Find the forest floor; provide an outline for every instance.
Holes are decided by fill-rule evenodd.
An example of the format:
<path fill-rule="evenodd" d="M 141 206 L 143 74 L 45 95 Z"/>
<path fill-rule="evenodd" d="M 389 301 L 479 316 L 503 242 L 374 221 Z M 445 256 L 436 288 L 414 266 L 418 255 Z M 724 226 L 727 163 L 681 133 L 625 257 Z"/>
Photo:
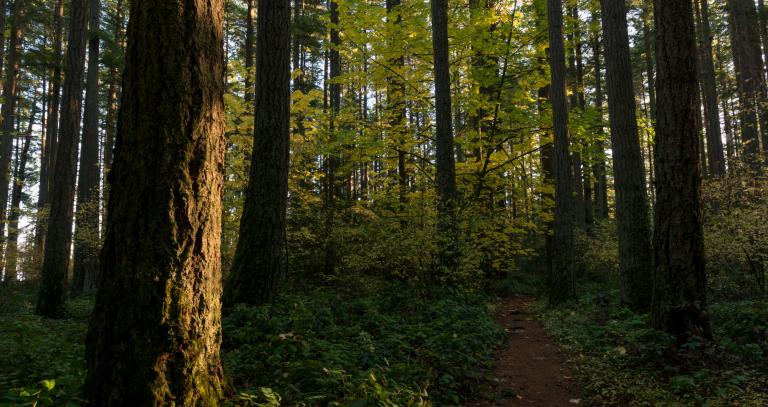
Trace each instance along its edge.
<path fill-rule="evenodd" d="M 506 334 L 507 338 L 498 352 L 491 389 L 482 393 L 486 395 L 493 395 L 493 399 L 480 400 L 464 403 L 468 407 L 507 406 L 550 406 L 554 407 L 578 405 L 581 401 L 577 386 L 562 364 L 562 357 L 542 326 L 536 318 L 534 311 L 535 298 L 527 296 L 513 296 L 502 300 L 496 310 L 496 321 Z"/>

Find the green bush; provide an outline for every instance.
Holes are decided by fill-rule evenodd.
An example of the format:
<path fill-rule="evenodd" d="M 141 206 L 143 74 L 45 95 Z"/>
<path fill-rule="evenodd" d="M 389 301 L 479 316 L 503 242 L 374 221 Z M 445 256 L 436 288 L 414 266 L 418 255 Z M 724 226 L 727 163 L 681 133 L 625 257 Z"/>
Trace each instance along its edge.
<path fill-rule="evenodd" d="M 311 405 L 315 404 L 346 405 L 414 406 L 434 404 L 456 404 L 480 382 L 491 363 L 500 335 L 481 296 L 445 294 L 434 298 L 423 298 L 404 286 L 393 285 L 370 297 L 341 299 L 334 292 L 317 292 L 310 296 L 283 298 L 272 307 L 239 307 L 224 319 L 225 365 L 236 386 L 248 392 L 263 387 L 271 387 L 288 405 Z"/>

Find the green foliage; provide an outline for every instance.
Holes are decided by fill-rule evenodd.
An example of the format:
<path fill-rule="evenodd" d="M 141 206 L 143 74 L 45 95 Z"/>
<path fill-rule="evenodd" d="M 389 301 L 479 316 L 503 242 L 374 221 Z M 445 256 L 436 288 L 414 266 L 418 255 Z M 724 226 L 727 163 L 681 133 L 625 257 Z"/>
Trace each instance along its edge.
<path fill-rule="evenodd" d="M 705 203 L 705 243 L 711 294 L 717 298 L 737 300 L 747 298 L 765 297 L 768 293 L 766 282 L 768 263 L 768 178 L 746 172 L 742 175 L 725 177 L 721 179 L 709 181 L 704 187 Z"/>
<path fill-rule="evenodd" d="M 282 298 L 272 307 L 250 308 L 240 307 L 224 319 L 224 362 L 237 387 L 253 394 L 262 386 L 268 386 L 288 404 L 293 405 L 424 406 L 432 404 L 457 404 L 483 377 L 484 369 L 488 368 L 500 334 L 491 318 L 483 297 L 474 295 L 445 295 L 424 297 L 404 285 L 390 285 L 370 295 L 342 296 L 337 292 L 317 291 L 308 296 L 290 296 Z"/>
<path fill-rule="evenodd" d="M 678 348 L 674 348 L 674 339 L 661 332 L 649 329 L 646 315 L 636 315 L 620 303 L 617 287 L 604 284 L 586 286 L 586 291 L 573 307 L 561 309 L 546 309 L 541 305 L 542 318 L 548 330 L 558 341 L 569 357 L 569 365 L 579 381 L 588 403 L 603 406 L 679 406 L 698 405 L 713 406 L 728 405 L 761 406 L 768 403 L 768 376 L 765 372 L 765 358 L 750 367 L 743 362 L 750 360 L 750 353 L 758 345 L 751 334 L 765 328 L 765 304 L 718 304 L 711 307 L 713 325 L 719 343 L 713 344 L 700 341 L 692 341 Z M 728 325 L 722 321 L 734 321 Z"/>
<path fill-rule="evenodd" d="M 0 293 L 0 297 L 11 299 L 15 307 L 0 307 L 0 349 L 4 350 L 0 355 L 0 404 L 7 403 L 14 405 L 80 405 L 79 393 L 84 379 L 85 365 L 83 358 L 85 335 L 88 317 L 92 304 L 92 299 L 87 297 L 71 301 L 67 304 L 68 319 L 56 320 L 45 319 L 32 314 L 32 301 L 35 297 L 36 291 L 30 287 L 4 287 Z"/>

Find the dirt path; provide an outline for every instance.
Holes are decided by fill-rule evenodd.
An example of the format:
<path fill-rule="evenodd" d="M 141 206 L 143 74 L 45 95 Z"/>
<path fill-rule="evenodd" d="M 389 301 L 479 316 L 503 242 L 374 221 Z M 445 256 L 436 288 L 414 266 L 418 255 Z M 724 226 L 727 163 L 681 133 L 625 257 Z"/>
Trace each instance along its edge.
<path fill-rule="evenodd" d="M 465 403 L 466 407 L 505 406 L 541 406 L 546 407 L 577 406 L 581 402 L 577 387 L 561 365 L 561 358 L 553 344 L 531 310 L 533 299 L 529 297 L 514 297 L 503 300 L 497 310 L 496 322 L 507 332 L 509 340 L 498 352 L 497 363 L 493 376 L 498 379 L 492 387 L 482 392 L 488 399 Z"/>

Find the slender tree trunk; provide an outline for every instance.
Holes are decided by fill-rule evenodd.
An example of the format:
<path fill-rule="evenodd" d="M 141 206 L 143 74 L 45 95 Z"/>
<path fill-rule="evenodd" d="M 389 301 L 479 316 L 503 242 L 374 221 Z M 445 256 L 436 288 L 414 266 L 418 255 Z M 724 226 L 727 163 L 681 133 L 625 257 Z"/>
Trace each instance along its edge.
<path fill-rule="evenodd" d="M 47 231 L 52 179 L 56 158 L 56 153 L 58 141 L 60 95 L 62 75 L 62 56 L 64 5 L 63 0 L 56 0 L 54 19 L 53 57 L 54 57 L 53 67 L 51 71 L 51 97 L 49 103 L 46 132 L 47 136 L 44 151 L 45 161 L 41 164 L 40 183 L 38 202 L 38 213 L 35 231 L 35 252 L 42 259 Z"/>
<path fill-rule="evenodd" d="M 643 0 L 643 36 L 645 40 L 645 48 L 644 53 L 646 68 L 646 73 L 648 85 L 648 91 L 651 121 L 655 123 L 656 117 L 656 91 L 654 65 L 653 63 L 654 57 L 653 53 L 654 41 L 654 36 L 652 30 L 653 21 L 652 8 L 652 0 Z"/>
<path fill-rule="evenodd" d="M 566 80 L 565 49 L 563 39 L 563 15 L 562 0 L 548 0 L 548 25 L 551 78 L 550 99 L 552 106 L 554 136 L 553 165 L 555 184 L 554 230 L 552 253 L 552 265 L 550 279 L 550 304 L 558 304 L 575 297 L 575 277 L 573 267 L 574 227 L 574 204 L 572 193 L 569 146 L 568 111 L 566 92 Z"/>
<path fill-rule="evenodd" d="M 743 158 L 749 165 L 756 169 L 758 165 L 760 134 L 768 135 L 768 126 L 761 120 L 762 129 L 758 129 L 758 121 L 762 118 L 768 119 L 768 114 L 760 109 L 761 104 L 766 101 L 762 94 L 765 86 L 762 62 L 760 55 L 760 46 L 759 35 L 757 27 L 757 18 L 752 0 L 728 0 L 729 20 L 731 40 L 737 79 L 737 87 L 739 98 L 739 112 L 744 150 Z"/>
<path fill-rule="evenodd" d="M 431 0 L 431 10 L 434 68 L 435 91 L 436 127 L 435 139 L 437 168 L 436 178 L 437 188 L 437 216 L 438 262 L 442 268 L 441 273 L 451 272 L 456 269 L 458 262 L 458 229 L 456 208 L 458 195 L 456 190 L 454 146 L 452 130 L 452 119 L 449 59 L 447 0 Z"/>
<path fill-rule="evenodd" d="M 12 281 L 16 279 L 17 271 L 18 246 L 20 210 L 21 203 L 24 184 L 26 180 L 26 166 L 28 161 L 31 141 L 33 132 L 33 126 L 37 112 L 37 106 L 35 101 L 33 101 L 29 121 L 24 137 L 23 145 L 18 156 L 17 168 L 12 189 L 11 198 L 11 207 L 8 222 L 8 244 L 6 248 L 5 265 L 6 280 Z"/>
<path fill-rule="evenodd" d="M 405 84 L 401 77 L 405 61 L 404 55 L 396 48 L 401 45 L 402 16 L 400 12 L 401 0 L 386 0 L 387 14 L 387 24 L 389 32 L 389 47 L 397 56 L 388 61 L 394 72 L 389 74 L 387 81 L 387 105 L 389 119 L 390 139 L 394 142 L 397 153 L 398 175 L 398 196 L 399 206 L 398 210 L 402 225 L 406 226 L 406 216 L 408 175 L 406 165 L 407 132 L 405 127 L 406 117 Z"/>
<path fill-rule="evenodd" d="M 72 227 L 77 159 L 77 145 L 80 126 L 83 81 L 84 77 L 87 33 L 87 0 L 71 0 L 70 9 L 69 37 L 66 61 L 66 67 L 62 103 L 63 108 L 60 121 L 56 160 L 51 192 L 51 203 L 41 275 L 41 285 L 37 305 L 37 313 L 46 317 L 63 317 L 65 293 L 72 238 Z"/>
<path fill-rule="evenodd" d="M 759 21 L 759 29 L 763 47 L 763 60 L 764 64 L 768 65 L 768 8 L 766 8 L 764 0 L 757 0 L 757 10 Z"/>
<path fill-rule="evenodd" d="M 260 0 L 258 4 L 258 30 L 256 54 L 255 133 L 249 182 L 240 227 L 239 239 L 225 294 L 227 306 L 242 303 L 261 305 L 269 303 L 276 297 L 278 280 L 285 272 L 285 243 L 286 213 L 288 194 L 288 173 L 290 126 L 290 0 Z"/>
<path fill-rule="evenodd" d="M 341 43 L 338 29 L 339 19 L 338 3 L 330 0 L 329 5 L 330 21 L 331 25 L 330 32 L 330 49 L 328 55 L 328 78 L 330 82 L 328 88 L 331 110 L 329 130 L 332 141 L 336 138 L 336 123 L 341 107 L 341 84 L 337 83 L 337 79 L 341 74 L 341 62 L 339 48 Z M 335 219 L 336 206 L 338 183 L 336 177 L 340 159 L 337 151 L 331 151 L 326 158 L 326 191 L 325 204 L 326 208 L 325 225 L 325 248 L 324 271 L 326 275 L 331 275 L 335 270 L 337 259 L 337 255 L 335 246 L 336 242 L 333 236 Z"/>
<path fill-rule="evenodd" d="M 713 56 L 711 27 L 710 29 L 708 0 L 701 0 L 697 0 L 696 7 L 700 1 L 701 5 L 699 24 L 701 28 L 701 75 L 705 109 L 705 116 L 709 172 L 711 176 L 718 177 L 725 174 L 725 161 L 721 136 L 720 119 L 717 97 L 715 70 Z"/>
<path fill-rule="evenodd" d="M 224 382 L 219 353 L 221 337 L 221 273 L 220 250 L 224 147 L 224 123 L 223 0 L 204 0 L 193 3 L 180 0 L 131 0 L 127 55 L 114 164 L 110 177 L 111 189 L 98 292 L 86 342 L 86 397 L 91 406 L 218 406 Z M 163 98 L 156 98 L 158 89 L 163 89 Z"/>
<path fill-rule="evenodd" d="M 651 235 L 644 167 L 637 123 L 635 98 L 633 86 L 627 22 L 627 10 L 624 1 L 601 0 L 602 18 L 604 37 L 608 92 L 616 199 L 616 213 L 619 242 L 619 260 L 622 279 L 622 299 L 634 310 L 640 312 L 648 310 L 650 305 L 652 286 L 651 269 Z"/>
<path fill-rule="evenodd" d="M 706 283 L 701 204 L 701 186 L 696 119 L 696 95 L 698 85 L 696 67 L 696 43 L 692 2 L 688 0 L 655 0 L 656 42 L 658 82 L 658 99 L 655 154 L 657 199 L 654 214 L 654 244 L 655 284 L 651 319 L 653 327 L 674 335 L 681 343 L 694 336 L 711 338 L 706 302 Z"/>
<path fill-rule="evenodd" d="M 609 214 L 608 206 L 606 161 L 604 139 L 605 135 L 603 123 L 604 101 L 604 97 L 602 87 L 602 72 L 600 34 L 599 30 L 594 33 L 593 44 L 593 54 L 595 78 L 595 106 L 598 113 L 598 123 L 597 136 L 595 140 L 595 153 L 593 171 L 595 179 L 594 189 L 595 193 L 595 206 L 597 219 L 604 220 L 608 218 Z M 593 19 L 598 17 L 593 14 Z"/>
<path fill-rule="evenodd" d="M 107 178 L 110 170 L 113 157 L 115 135 L 117 130 L 117 118 L 121 72 L 121 68 L 118 63 L 114 62 L 109 69 L 109 87 L 107 95 L 107 110 L 105 123 L 103 147 L 102 162 L 102 184 L 103 190 L 102 194 L 103 198 L 101 218 L 106 220 L 106 211 L 109 193 Z M 123 0 L 117 0 L 113 17 L 113 37 L 117 47 L 124 49 L 123 19 L 124 20 Z"/>
<path fill-rule="evenodd" d="M 73 264 L 72 293 L 76 295 L 96 287 L 98 260 L 98 250 L 100 245 L 99 226 L 100 171 L 99 164 L 99 49 L 100 15 L 101 9 L 100 0 L 89 0 L 89 12 L 88 69 L 86 83 L 86 95 L 84 109 L 83 128 L 80 152 L 80 163 L 78 175 L 77 210 L 75 226 Z"/>
<path fill-rule="evenodd" d="M 572 26 L 567 31 L 566 37 L 570 47 L 568 50 L 568 73 L 571 83 L 570 109 L 576 116 L 580 116 L 583 111 L 579 98 L 580 89 L 577 57 L 581 52 L 576 49 L 580 46 L 580 39 L 577 38 L 579 21 L 577 2 L 573 0 L 565 0 L 567 4 Z M 572 184 L 574 200 L 574 220 L 576 225 L 583 229 L 586 227 L 584 186 L 583 182 L 582 157 L 582 139 L 574 132 L 571 136 L 571 144 L 572 150 L 571 154 L 572 180 Z"/>
<path fill-rule="evenodd" d="M 245 51 L 245 68 L 246 72 L 245 79 L 245 100 L 246 104 L 252 102 L 254 94 L 254 85 L 253 81 L 254 75 L 254 40 L 255 36 L 254 21 L 256 14 L 255 0 L 246 0 L 246 16 Z"/>
<path fill-rule="evenodd" d="M 2 133 L 0 141 L 0 247 L 3 243 L 6 224 L 8 220 L 7 216 L 9 192 L 12 177 L 10 165 L 13 153 L 13 145 L 15 137 L 15 131 L 18 91 L 19 72 L 22 48 L 22 27 L 26 6 L 23 0 L 15 0 L 11 20 L 11 25 L 6 73 L 7 77 L 3 84 L 3 96 L 4 102 L 2 106 Z"/>
<path fill-rule="evenodd" d="M 5 39 L 6 19 L 6 15 L 5 11 L 7 7 L 7 0 L 0 0 L 0 83 L 2 83 L 3 63 L 5 55 Z"/>

